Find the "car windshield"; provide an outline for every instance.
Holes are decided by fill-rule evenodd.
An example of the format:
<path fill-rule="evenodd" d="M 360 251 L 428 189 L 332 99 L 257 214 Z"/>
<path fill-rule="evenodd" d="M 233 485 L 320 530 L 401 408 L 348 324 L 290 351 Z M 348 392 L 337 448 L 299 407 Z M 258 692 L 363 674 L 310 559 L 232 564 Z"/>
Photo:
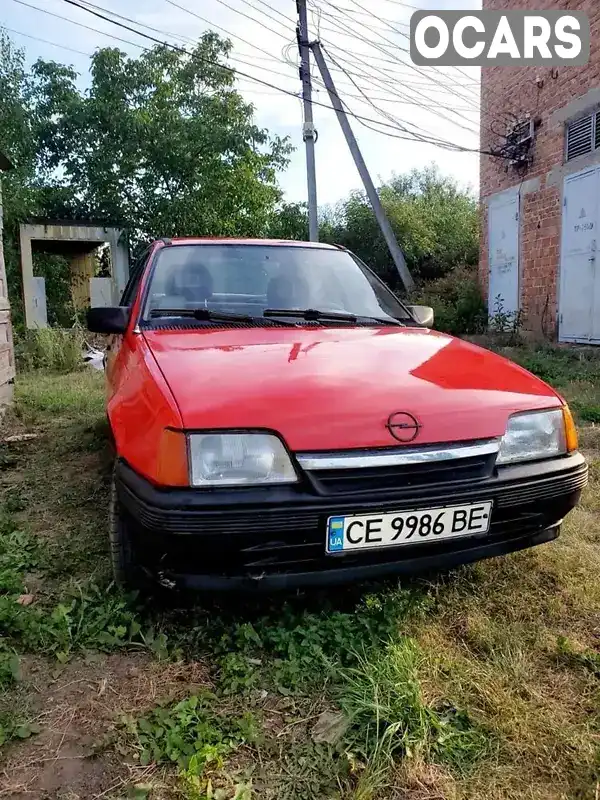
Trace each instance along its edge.
<path fill-rule="evenodd" d="M 216 313 L 243 314 L 261 318 L 266 310 L 295 310 L 316 309 L 322 312 L 339 312 L 363 317 L 390 318 L 409 321 L 410 317 L 403 305 L 369 269 L 348 252 L 335 249 L 278 245 L 222 244 L 171 245 L 160 250 L 151 278 L 144 314 L 145 320 L 160 314 L 160 310 L 187 311 L 195 309 L 207 309 Z"/>

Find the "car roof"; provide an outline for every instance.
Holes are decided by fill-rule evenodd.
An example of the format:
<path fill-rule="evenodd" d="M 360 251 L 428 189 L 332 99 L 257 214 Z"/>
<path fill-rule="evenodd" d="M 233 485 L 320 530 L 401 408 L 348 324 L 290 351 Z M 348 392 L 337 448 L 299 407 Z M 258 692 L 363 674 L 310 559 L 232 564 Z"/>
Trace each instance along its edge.
<path fill-rule="evenodd" d="M 272 246 L 286 246 L 325 249 L 337 250 L 341 247 L 324 243 L 293 240 L 265 239 L 223 238 L 203 238 L 182 237 L 177 238 L 158 240 L 173 245 L 213 245 L 217 244 L 228 245 Z"/>

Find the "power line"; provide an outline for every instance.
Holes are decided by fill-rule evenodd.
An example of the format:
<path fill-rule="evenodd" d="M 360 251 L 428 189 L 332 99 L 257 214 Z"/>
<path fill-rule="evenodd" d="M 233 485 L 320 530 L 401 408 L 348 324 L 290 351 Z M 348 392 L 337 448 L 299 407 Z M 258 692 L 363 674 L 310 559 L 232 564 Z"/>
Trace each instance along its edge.
<path fill-rule="evenodd" d="M 171 31 L 165 31 L 117 13 L 111 10 L 93 3 L 88 0 L 78 0 L 81 4 L 86 6 L 108 14 L 112 17 L 120 19 L 151 31 L 160 35 L 166 35 L 180 40 L 185 44 L 195 45 L 197 40 L 190 37 L 175 33 Z M 277 61 L 285 65 L 286 61 L 271 54 L 270 54 L 263 56 L 250 56 L 253 58 L 262 58 L 269 61 Z M 291 77 L 281 72 L 257 65 L 258 69 L 276 74 L 285 77 Z M 246 64 L 253 65 L 250 63 L 237 56 L 228 55 L 230 60 Z M 230 34 L 226 31 L 229 35 L 234 36 L 234 34 Z M 210 24 L 208 20 L 205 21 Z"/>
<path fill-rule="evenodd" d="M 445 115 L 441 115 L 435 110 L 441 106 L 433 99 L 429 96 L 418 90 L 413 88 L 413 93 L 425 99 L 429 104 L 433 103 L 433 107 L 428 106 L 424 106 L 427 110 L 450 123 L 475 135 L 477 131 L 471 127 L 468 127 L 460 122 Z M 373 81 L 372 74 L 373 70 L 382 74 L 385 76 L 385 72 L 381 69 L 373 65 L 368 63 L 355 55 L 354 59 L 367 68 L 368 72 L 364 72 L 358 77 Z M 465 120 L 472 126 L 473 122 L 461 112 L 446 106 L 446 110 Z M 391 90 L 394 94 L 398 95 L 406 100 L 406 95 L 402 94 L 398 89 Z M 340 48 L 333 46 L 337 52 Z M 356 62 L 352 65 L 357 68 Z"/>
<path fill-rule="evenodd" d="M 392 115 L 391 115 L 377 107 L 372 100 L 362 89 L 357 83 L 350 78 L 351 81 L 361 94 L 362 98 L 374 108 L 380 114 L 396 124 L 399 128 L 407 133 L 411 133 L 424 142 L 426 138 L 416 131 L 409 131 L 406 125 L 409 125 L 414 128 L 418 127 L 410 123 L 401 123 Z M 345 71 L 336 61 L 323 45 L 321 45 L 323 52 L 327 54 L 329 58 L 343 73 L 347 75 Z"/>
<path fill-rule="evenodd" d="M 263 5 L 272 11 L 278 14 L 286 20 L 287 24 L 281 22 L 271 14 L 256 7 L 253 3 L 248 0 L 239 0 L 252 9 L 268 18 L 287 29 L 290 24 L 295 31 L 295 21 L 281 12 L 274 8 L 268 3 L 263 0 L 257 0 Z M 231 8 L 238 13 L 243 13 L 238 10 Z M 221 2 L 221 0 L 217 0 L 217 2 Z M 259 24 L 263 24 L 260 20 Z"/>
<path fill-rule="evenodd" d="M 88 6 L 102 12 L 108 13 L 113 17 L 126 21 L 151 31 L 172 37 L 186 43 L 195 43 L 195 40 L 187 36 L 169 31 L 162 31 L 154 27 L 138 21 L 137 20 L 120 14 L 104 7 L 95 4 L 86 0 L 79 0 L 83 5 Z"/>
<path fill-rule="evenodd" d="M 289 17 L 282 12 L 275 8 L 269 3 L 264 0 L 257 0 L 261 5 L 265 6 L 275 13 L 282 17 L 292 24 L 295 28 L 296 21 L 290 17 Z"/>
<path fill-rule="evenodd" d="M 208 64 L 230 73 L 234 76 L 238 75 L 297 99 L 297 94 L 249 74 L 228 66 L 212 59 L 195 56 L 183 48 L 161 40 L 153 36 L 131 28 L 123 23 L 111 19 L 98 12 L 84 6 L 75 0 L 62 0 L 68 4 L 86 11 L 93 15 L 120 27 L 133 32 L 140 36 L 160 45 L 197 59 L 202 63 Z M 483 152 L 490 155 L 497 155 L 490 151 L 482 151 L 477 148 L 470 148 L 439 139 L 431 139 L 431 143 L 435 143 L 446 148 L 463 152 Z M 357 119 L 398 131 L 398 125 L 385 123 L 350 111 L 349 113 Z M 331 110 L 331 106 L 313 100 L 313 104 Z M 396 138 L 404 138 L 415 141 L 415 137 L 403 137 L 396 134 Z"/>
<path fill-rule="evenodd" d="M 367 42 L 385 54 L 390 55 L 389 51 L 372 40 L 364 38 L 363 41 Z M 371 64 L 367 64 L 364 60 L 359 58 L 355 53 L 354 58 L 367 66 L 369 70 L 375 70 L 383 73 L 387 77 L 386 73 Z M 450 113 L 465 120 L 472 126 L 472 120 L 470 120 L 460 112 L 453 109 L 449 109 Z M 473 128 L 467 128 L 462 124 L 445 116 L 444 118 L 450 123 L 474 133 Z M 414 92 L 422 97 L 429 102 L 431 102 L 431 98 L 418 90 L 413 90 Z M 400 62 L 419 72 L 427 77 L 426 73 L 421 72 L 409 62 Z M 451 87 L 446 87 L 448 91 L 453 93 L 464 102 L 465 97 L 453 91 Z M 344 28 L 351 33 L 355 33 L 348 26 L 344 25 Z M 327 4 L 337 8 L 330 0 L 325 0 Z M 385 39 L 388 41 L 395 47 L 397 46 L 390 40 Z M 368 28 L 370 26 L 364 26 Z"/>
<path fill-rule="evenodd" d="M 401 48 L 398 44 L 364 23 L 363 24 L 365 28 L 381 38 L 385 42 L 397 50 L 404 52 L 408 52 L 407 48 Z M 431 80 L 434 80 L 427 73 L 420 69 L 410 62 L 403 62 L 402 63 L 418 73 Z M 363 38 L 363 41 L 368 42 L 385 54 L 392 55 L 388 49 L 369 39 Z M 446 87 L 448 92 L 454 94 L 462 100 L 465 101 L 466 98 L 457 92 L 450 86 L 446 84 L 441 84 Z M 338 6 L 329 0 L 323 0 L 328 6 L 333 7 L 336 11 L 340 10 Z M 352 33 L 354 33 L 348 26 L 344 24 L 344 28 Z"/>
<path fill-rule="evenodd" d="M 363 5 L 356 0 L 349 0 L 356 6 L 358 10 L 345 8 L 344 10 L 351 14 L 365 14 L 374 18 L 381 22 L 394 32 L 402 36 L 406 39 L 410 41 L 409 35 L 398 29 L 397 24 L 378 15 L 374 12 L 367 11 Z M 466 102 L 471 103 L 479 109 L 480 105 L 478 93 L 462 82 L 455 87 L 463 89 L 474 97 L 473 100 L 458 93 L 443 83 L 439 82 L 440 85 L 446 87 L 448 91 L 451 91 Z M 472 77 L 459 67 L 454 67 L 459 74 L 468 79 Z M 342 10 L 328 0 L 322 0 L 328 5 L 338 10 Z M 504 119 L 497 116 L 494 118 L 506 125 L 506 113 Z M 421 70 L 417 70 L 431 81 L 435 80 Z M 378 33 L 383 40 L 393 45 L 392 41 Z M 370 31 L 374 33 L 379 30 L 370 26 L 366 26 Z M 431 67 L 437 74 L 441 71 L 439 68 Z M 406 64 L 412 69 L 417 69 L 413 64 Z M 330 11 L 327 16 L 333 17 Z M 402 63 L 406 63 L 399 60 Z"/>
<path fill-rule="evenodd" d="M 386 25 L 393 31 L 404 37 L 406 39 L 410 41 L 410 36 L 404 32 L 395 27 L 391 23 L 387 22 L 373 12 L 371 12 L 374 17 L 379 21 L 384 23 Z M 364 13 L 367 10 L 356 0 L 350 0 L 358 9 Z M 454 67 L 455 70 L 465 77 L 470 78 L 470 76 L 465 72 L 458 67 Z"/>
<path fill-rule="evenodd" d="M 92 54 L 82 51 L 42 38 L 16 30 L 10 28 L 0 23 L 0 31 L 3 30 L 49 45 L 68 51 L 92 58 Z"/>
<path fill-rule="evenodd" d="M 215 0 L 215 1 L 237 14 L 251 21 L 256 23 L 275 35 L 284 38 L 288 38 L 287 36 L 267 26 L 261 21 L 238 9 L 228 3 L 224 0 Z M 241 1 L 263 14 L 269 16 L 257 9 L 250 3 L 245 0 L 241 0 Z M 285 27 L 283 23 L 275 20 L 280 25 Z M 275 18 L 271 17 L 269 18 L 273 19 Z"/>
<path fill-rule="evenodd" d="M 98 34 L 103 35 L 116 40 L 139 48 L 144 49 L 141 45 L 130 41 L 96 29 L 55 13 L 28 3 L 23 0 L 12 0 L 19 4 L 62 20 Z M 144 35 L 130 28 L 128 29 L 141 36 Z M 78 6 L 79 8 L 83 8 L 83 6 Z"/>
<path fill-rule="evenodd" d="M 394 59 L 391 63 L 404 66 L 419 73 L 430 82 L 427 87 L 431 91 L 435 85 L 445 92 L 449 92 L 455 95 L 464 102 L 472 105 L 474 110 L 480 113 L 480 106 L 478 102 L 469 98 L 458 92 L 452 87 L 427 73 L 422 70 L 417 69 L 412 63 L 404 61 L 400 59 Z M 379 79 L 379 83 L 390 83 L 389 77 L 387 73 L 392 72 L 389 68 L 384 71 L 378 68 L 372 64 L 368 64 L 355 53 L 354 56 L 354 62 L 350 61 L 353 66 L 357 67 L 356 63 L 357 59 L 361 64 L 368 66 L 370 73 L 368 77 L 372 80 L 375 80 L 372 75 L 372 71 L 374 70 L 385 76 Z M 506 126 L 506 114 L 503 118 L 490 112 L 485 116 L 494 118 Z M 452 113 L 468 121 L 466 117 L 455 107 L 451 107 L 445 107 Z M 369 39 L 363 39 L 379 49 L 381 51 L 389 54 L 388 50 L 382 48 L 376 43 Z M 386 60 L 370 55 L 364 55 L 370 60 Z M 421 92 L 416 92 L 422 97 L 429 100 L 432 100 L 431 96 L 425 95 Z M 337 9 L 338 7 L 328 0 L 322 0 L 328 5 Z M 382 36 L 383 39 L 391 44 L 395 47 L 396 45 L 392 41 L 387 38 Z M 346 59 L 348 59 L 348 55 L 346 51 L 341 51 Z M 460 127 L 465 127 L 452 120 L 448 120 Z M 342 49 L 330 44 L 330 47 L 334 47 L 337 51 Z M 344 25 L 345 30 L 352 31 L 347 25 Z M 326 16 L 330 16 L 329 11 Z M 468 89 L 466 91 L 473 91 Z"/>
<path fill-rule="evenodd" d="M 207 24 L 212 28 L 216 28 L 222 31 L 227 35 L 242 42 L 251 48 L 257 50 L 262 53 L 267 55 L 275 60 L 279 60 L 286 63 L 283 59 L 278 59 L 266 50 L 258 46 L 238 35 L 232 33 L 225 28 L 205 18 L 188 8 L 179 4 L 173 0 L 164 0 L 169 4 Z M 71 2 L 71 0 L 64 0 L 64 2 Z M 277 34 L 284 38 L 281 34 Z"/>

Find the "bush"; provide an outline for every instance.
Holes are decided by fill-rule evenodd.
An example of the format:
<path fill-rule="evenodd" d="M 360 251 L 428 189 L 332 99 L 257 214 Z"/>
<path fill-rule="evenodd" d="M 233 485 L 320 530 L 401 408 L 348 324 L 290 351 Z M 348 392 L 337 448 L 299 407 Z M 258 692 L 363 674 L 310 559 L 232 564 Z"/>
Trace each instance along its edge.
<path fill-rule="evenodd" d="M 43 328 L 35 330 L 28 330 L 15 340 L 15 353 L 17 362 L 21 370 L 26 371 L 41 369 L 61 373 L 67 373 L 83 367 L 82 353 L 85 342 L 83 329 L 76 327 L 70 329 L 48 328 Z"/>
<path fill-rule="evenodd" d="M 448 274 L 417 289 L 411 298 L 411 302 L 433 307 L 435 314 L 435 329 L 454 335 L 469 335 L 482 333 L 487 327 L 487 311 L 480 287 L 476 270 L 468 267 L 458 267 Z"/>

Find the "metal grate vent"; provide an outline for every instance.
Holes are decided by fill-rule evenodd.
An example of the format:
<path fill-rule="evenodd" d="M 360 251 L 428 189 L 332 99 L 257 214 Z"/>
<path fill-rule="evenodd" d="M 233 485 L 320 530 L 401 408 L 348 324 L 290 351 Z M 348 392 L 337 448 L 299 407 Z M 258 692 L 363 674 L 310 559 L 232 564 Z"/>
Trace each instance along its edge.
<path fill-rule="evenodd" d="M 567 161 L 591 152 L 600 145 L 600 136 L 595 121 L 596 114 L 582 118 L 569 125 L 567 131 Z"/>

